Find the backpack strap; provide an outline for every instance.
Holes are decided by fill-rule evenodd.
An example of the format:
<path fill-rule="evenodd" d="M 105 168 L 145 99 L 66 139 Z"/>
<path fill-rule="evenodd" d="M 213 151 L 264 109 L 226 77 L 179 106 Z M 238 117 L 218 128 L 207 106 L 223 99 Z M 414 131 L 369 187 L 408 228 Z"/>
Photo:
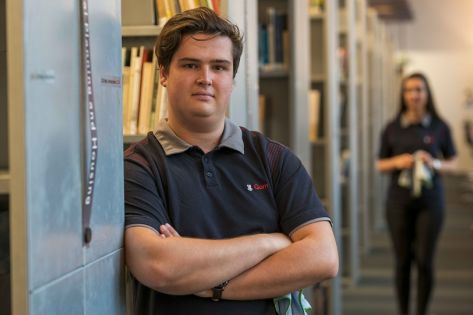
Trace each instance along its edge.
<path fill-rule="evenodd" d="M 276 142 L 266 138 L 262 133 L 255 131 L 251 131 L 245 128 L 240 126 L 241 129 L 244 135 L 249 138 L 253 138 L 253 144 L 260 156 L 261 160 L 265 162 L 268 166 L 271 175 L 270 182 L 272 187 L 274 187 L 273 183 L 275 182 L 279 175 L 279 171 L 278 167 L 284 148 L 284 146 Z"/>

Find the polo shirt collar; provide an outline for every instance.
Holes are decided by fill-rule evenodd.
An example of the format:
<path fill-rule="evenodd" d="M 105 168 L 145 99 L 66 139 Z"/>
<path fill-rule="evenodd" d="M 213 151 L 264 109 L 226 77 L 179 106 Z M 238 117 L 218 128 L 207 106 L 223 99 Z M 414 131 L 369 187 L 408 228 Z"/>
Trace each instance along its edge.
<path fill-rule="evenodd" d="M 184 152 L 193 146 L 177 136 L 169 126 L 166 118 L 160 120 L 154 135 L 163 148 L 166 155 L 167 156 Z M 219 148 L 226 147 L 244 154 L 244 146 L 241 129 L 231 121 L 229 119 L 225 119 L 223 135 L 220 144 L 216 147 Z"/>
<path fill-rule="evenodd" d="M 409 122 L 405 114 L 403 113 L 400 118 L 400 124 L 402 128 L 406 128 L 410 126 L 417 125 L 417 123 L 413 123 Z M 423 118 L 420 123 L 423 127 L 427 127 L 430 126 L 432 119 L 432 118 L 431 114 L 426 114 Z"/>

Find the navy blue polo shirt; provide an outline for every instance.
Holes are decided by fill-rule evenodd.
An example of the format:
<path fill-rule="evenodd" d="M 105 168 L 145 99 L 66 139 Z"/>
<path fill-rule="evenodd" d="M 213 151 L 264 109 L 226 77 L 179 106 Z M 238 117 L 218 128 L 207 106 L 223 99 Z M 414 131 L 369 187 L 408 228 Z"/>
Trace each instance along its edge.
<path fill-rule="evenodd" d="M 423 120 L 417 124 L 410 124 L 402 113 L 398 116 L 386 126 L 382 134 L 380 148 L 378 157 L 381 159 L 388 158 L 406 153 L 412 154 L 419 150 L 423 150 L 431 154 L 432 157 L 439 159 L 448 159 L 454 157 L 456 153 L 455 147 L 452 138 L 450 129 L 446 123 L 437 117 L 430 115 L 425 116 Z M 388 194 L 388 202 L 404 202 L 411 199 L 410 188 L 401 187 L 397 184 L 400 170 L 392 171 L 391 181 Z M 440 174 L 434 173 L 432 189 L 423 188 L 422 197 L 434 204 L 443 204 L 443 190 Z"/>
<path fill-rule="evenodd" d="M 220 239 L 258 233 L 282 232 L 289 235 L 299 227 L 317 221 L 330 220 L 315 191 L 311 179 L 298 158 L 285 147 L 258 133 L 241 128 L 226 120 L 221 142 L 216 148 L 206 154 L 199 148 L 183 141 L 169 128 L 166 121 L 162 120 L 156 132 L 148 134 L 145 139 L 129 148 L 125 153 L 125 227 L 141 225 L 159 231 L 159 226 L 169 222 L 182 236 L 212 239 Z M 191 295 L 187 296 L 172 296 L 157 292 L 136 283 L 137 314 L 275 314 L 273 299 L 249 301 L 233 301 L 223 300 L 218 303 Z"/>

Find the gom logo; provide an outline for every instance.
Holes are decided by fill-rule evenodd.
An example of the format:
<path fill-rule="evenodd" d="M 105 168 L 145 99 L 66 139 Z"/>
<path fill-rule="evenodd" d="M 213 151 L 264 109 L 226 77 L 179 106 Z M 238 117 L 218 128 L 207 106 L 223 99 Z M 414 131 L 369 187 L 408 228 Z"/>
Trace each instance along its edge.
<path fill-rule="evenodd" d="M 254 184 L 253 187 L 255 190 L 264 190 L 268 189 L 269 185 L 270 184 L 265 183 L 267 184 Z"/>

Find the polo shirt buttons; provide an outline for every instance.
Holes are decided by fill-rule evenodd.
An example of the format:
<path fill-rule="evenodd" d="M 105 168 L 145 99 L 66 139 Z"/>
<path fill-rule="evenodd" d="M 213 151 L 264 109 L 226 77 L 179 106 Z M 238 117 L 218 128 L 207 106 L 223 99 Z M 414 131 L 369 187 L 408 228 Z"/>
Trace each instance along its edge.
<path fill-rule="evenodd" d="M 213 173 L 209 171 L 209 172 L 206 173 L 206 176 L 210 178 L 211 178 L 213 177 Z"/>
<path fill-rule="evenodd" d="M 208 163 L 209 161 L 208 157 L 205 157 L 203 158 L 205 163 Z"/>

